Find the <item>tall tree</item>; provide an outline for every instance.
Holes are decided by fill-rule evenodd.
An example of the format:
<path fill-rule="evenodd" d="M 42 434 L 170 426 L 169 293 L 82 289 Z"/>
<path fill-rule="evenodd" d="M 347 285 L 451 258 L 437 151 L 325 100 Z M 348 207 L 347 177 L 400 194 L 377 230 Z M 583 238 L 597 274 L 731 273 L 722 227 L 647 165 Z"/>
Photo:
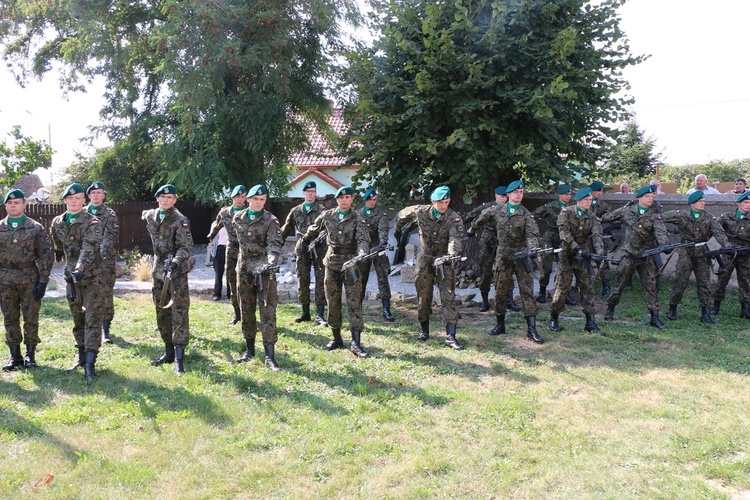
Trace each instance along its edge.
<path fill-rule="evenodd" d="M 620 132 L 609 158 L 605 163 L 607 172 L 611 174 L 621 175 L 623 174 L 634 175 L 638 177 L 645 177 L 654 173 L 657 165 L 661 160 L 661 152 L 655 152 L 656 143 L 654 137 L 646 137 L 644 132 L 639 128 L 635 120 L 630 120 Z"/>
<path fill-rule="evenodd" d="M 0 164 L 4 170 L 0 180 L 0 184 L 7 187 L 11 186 L 24 175 L 30 174 L 39 168 L 50 168 L 53 150 L 45 141 L 37 141 L 22 134 L 20 126 L 16 125 L 7 135 L 11 138 L 10 142 L 0 142 Z"/>
<path fill-rule="evenodd" d="M 117 142 L 147 136 L 155 153 L 159 153 L 159 174 L 206 201 L 218 195 L 227 184 L 262 182 L 281 173 L 291 153 L 306 146 L 305 120 L 326 127 L 325 115 L 329 110 L 322 82 L 334 52 L 340 50 L 340 32 L 343 19 L 356 20 L 357 13 L 355 0 L 62 0 L 54 2 L 12 0 L 0 3 L 0 40 L 5 58 L 11 61 L 19 81 L 45 73 L 56 64 L 65 73 L 61 83 L 67 90 L 80 90 L 91 77 L 105 77 L 107 105 L 100 111 L 105 124 L 97 129 Z"/>
<path fill-rule="evenodd" d="M 496 182 L 521 176 L 540 185 L 576 171 L 583 172 L 598 159 L 616 134 L 612 124 L 627 117 L 625 105 L 631 101 L 616 94 L 626 85 L 621 70 L 642 60 L 629 54 L 628 42 L 619 27 L 617 9 L 625 0 L 510 0 L 451 0 L 440 2 L 421 0 L 375 2 L 373 22 L 379 36 L 371 46 L 361 45 L 349 55 L 349 66 L 343 76 L 342 98 L 347 104 L 348 133 L 345 140 L 350 162 L 363 164 L 357 179 L 378 184 L 382 189 L 406 195 L 410 187 L 442 182 L 465 186 L 467 201 Z"/>

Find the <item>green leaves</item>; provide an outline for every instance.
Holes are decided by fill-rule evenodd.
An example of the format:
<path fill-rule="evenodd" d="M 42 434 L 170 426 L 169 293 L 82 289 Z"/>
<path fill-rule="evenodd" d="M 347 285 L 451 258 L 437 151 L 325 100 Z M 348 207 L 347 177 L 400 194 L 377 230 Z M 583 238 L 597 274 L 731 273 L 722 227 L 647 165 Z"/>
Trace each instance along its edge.
<path fill-rule="evenodd" d="M 0 163 L 3 169 L 2 184 L 8 187 L 12 186 L 18 179 L 25 175 L 30 174 L 38 168 L 50 168 L 53 151 L 45 141 L 37 141 L 22 134 L 20 126 L 16 125 L 7 135 L 11 138 L 11 142 L 5 141 L 0 143 Z"/>

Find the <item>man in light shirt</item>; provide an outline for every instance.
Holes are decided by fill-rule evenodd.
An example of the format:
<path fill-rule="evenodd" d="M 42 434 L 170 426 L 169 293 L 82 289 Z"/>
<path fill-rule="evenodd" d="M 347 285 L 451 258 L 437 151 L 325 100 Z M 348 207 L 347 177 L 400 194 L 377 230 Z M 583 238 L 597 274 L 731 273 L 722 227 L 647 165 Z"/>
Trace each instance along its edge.
<path fill-rule="evenodd" d="M 721 193 L 716 189 L 707 185 L 707 176 L 703 174 L 698 174 L 695 178 L 695 187 L 688 190 L 687 195 L 689 195 L 697 191 L 702 191 L 706 195 L 718 195 Z"/>

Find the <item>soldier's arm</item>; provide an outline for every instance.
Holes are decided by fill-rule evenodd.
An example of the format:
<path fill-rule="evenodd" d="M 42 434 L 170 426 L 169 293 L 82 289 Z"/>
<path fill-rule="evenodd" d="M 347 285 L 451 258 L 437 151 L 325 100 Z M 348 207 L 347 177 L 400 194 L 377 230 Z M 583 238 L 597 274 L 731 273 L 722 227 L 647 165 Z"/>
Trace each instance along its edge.
<path fill-rule="evenodd" d="M 657 216 L 654 221 L 654 235 L 656 239 L 659 246 L 665 245 L 669 243 L 669 240 L 665 224 L 661 216 Z"/>
<path fill-rule="evenodd" d="M 208 240 L 211 241 L 214 239 L 222 227 L 224 227 L 224 223 L 223 218 L 221 214 L 221 209 L 216 217 L 213 227 L 208 235 Z"/>
<path fill-rule="evenodd" d="M 416 220 L 416 213 L 419 207 L 420 206 L 411 206 L 405 208 L 398 212 L 394 228 L 395 231 L 399 231 L 407 224 Z"/>
<path fill-rule="evenodd" d="M 540 247 L 539 239 L 539 230 L 538 225 L 532 214 L 525 215 L 525 235 L 527 247 L 530 249 L 535 249 Z"/>
<path fill-rule="evenodd" d="M 712 217 L 711 222 L 711 232 L 714 237 L 719 244 L 723 247 L 725 247 L 729 245 L 728 237 L 727 237 L 726 233 L 715 217 Z"/>
<path fill-rule="evenodd" d="M 463 221 L 459 215 L 455 214 L 449 229 L 449 236 L 448 255 L 460 255 L 463 249 L 464 227 Z"/>
<path fill-rule="evenodd" d="M 302 244 L 307 245 L 319 235 L 324 229 L 324 213 L 317 217 L 311 226 L 306 231 L 302 238 Z"/>
<path fill-rule="evenodd" d="M 499 206 L 495 206 L 481 212 L 472 222 L 470 226 L 474 231 L 478 230 L 485 225 L 491 223 L 495 223 L 496 217 L 496 211 L 499 210 Z"/>
<path fill-rule="evenodd" d="M 281 237 L 281 233 L 280 224 L 277 218 L 273 217 L 273 222 L 269 225 L 266 237 L 266 245 L 268 264 L 277 264 L 283 244 L 283 240 Z"/>
<path fill-rule="evenodd" d="M 624 206 L 611 212 L 604 214 L 601 219 L 601 223 L 608 223 L 615 222 L 623 220 L 624 212 L 628 206 Z"/>
<path fill-rule="evenodd" d="M 388 244 L 389 223 L 388 219 L 385 213 L 383 213 L 378 222 L 378 227 L 379 243 L 383 243 Z"/>
<path fill-rule="evenodd" d="M 569 228 L 568 222 L 569 218 L 569 214 L 567 212 L 568 208 L 563 208 L 560 213 L 557 219 L 557 226 L 559 231 L 560 239 L 570 245 L 571 249 L 576 250 L 580 246 L 575 240 Z"/>
<path fill-rule="evenodd" d="M 103 257 L 114 260 L 117 255 L 117 246 L 119 239 L 119 221 L 116 213 L 112 209 L 107 216 L 109 220 L 106 223 L 101 249 L 101 253 Z"/>
<path fill-rule="evenodd" d="M 42 227 L 39 227 L 35 237 L 35 241 L 36 265 L 39 272 L 39 282 L 44 283 L 48 283 L 54 260 L 54 254 L 52 249 L 52 245 L 50 237 Z"/>
<path fill-rule="evenodd" d="M 671 210 L 662 213 L 662 217 L 665 223 L 674 223 L 678 222 L 676 220 L 680 211 L 681 210 Z"/>
<path fill-rule="evenodd" d="M 103 233 L 100 222 L 97 218 L 93 218 L 83 233 L 83 240 L 78 260 L 75 266 L 76 270 L 80 269 L 85 271 L 87 267 L 94 263 L 96 252 L 100 252 L 101 244 L 103 240 Z"/>
<path fill-rule="evenodd" d="M 357 244 L 357 251 L 358 255 L 365 255 L 369 253 L 370 247 L 370 237 L 366 222 L 363 216 L 362 217 L 358 212 L 356 218 L 357 216 L 355 235 L 356 240 Z"/>
<path fill-rule="evenodd" d="M 607 253 L 606 252 L 603 237 L 603 230 L 600 222 L 595 218 L 597 217 L 592 217 L 593 221 L 591 239 L 593 244 L 594 250 L 597 254 L 603 255 Z"/>
<path fill-rule="evenodd" d="M 189 221 L 186 217 L 182 217 L 182 219 L 175 229 L 175 253 L 173 259 L 178 265 L 188 260 L 190 256 L 193 245 L 192 237 L 189 225 Z"/>
<path fill-rule="evenodd" d="M 65 258 L 64 251 L 64 247 L 62 242 L 57 235 L 55 228 L 55 220 L 53 220 L 50 229 L 51 238 L 52 240 L 53 250 L 56 261 L 63 261 Z"/>
<path fill-rule="evenodd" d="M 296 225 L 294 217 L 294 208 L 292 208 L 288 214 L 283 225 L 280 230 L 280 236 L 283 242 L 288 238 L 295 229 Z"/>

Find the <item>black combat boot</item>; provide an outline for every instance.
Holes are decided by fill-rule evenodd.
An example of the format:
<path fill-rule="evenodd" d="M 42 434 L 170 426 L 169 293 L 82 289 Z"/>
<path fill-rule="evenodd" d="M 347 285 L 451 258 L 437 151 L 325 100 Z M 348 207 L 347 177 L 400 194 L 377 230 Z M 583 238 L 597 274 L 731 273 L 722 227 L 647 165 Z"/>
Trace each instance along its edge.
<path fill-rule="evenodd" d="M 315 323 L 320 326 L 327 327 L 329 326 L 327 322 L 324 318 L 325 314 L 325 306 L 317 306 L 316 309 L 316 315 L 314 319 Z"/>
<path fill-rule="evenodd" d="M 610 288 L 610 281 L 608 280 L 604 280 L 603 278 L 602 283 L 602 291 L 601 293 L 602 297 L 607 297 L 610 293 L 611 289 Z"/>
<path fill-rule="evenodd" d="M 513 293 L 513 289 L 512 289 L 508 291 L 507 308 L 515 312 L 521 311 L 522 308 L 514 301 Z"/>
<path fill-rule="evenodd" d="M 235 305 L 233 304 L 234 311 L 234 315 L 232 319 L 228 324 L 230 325 L 234 325 L 240 322 L 241 320 L 241 312 L 239 306 L 240 305 Z"/>
<path fill-rule="evenodd" d="M 527 331 L 527 337 L 534 342 L 540 344 L 544 343 L 543 339 L 540 337 L 536 329 L 536 325 L 535 316 L 528 316 L 526 318 L 528 330 Z"/>
<path fill-rule="evenodd" d="M 302 314 L 294 320 L 297 323 L 305 322 L 313 320 L 312 319 L 310 313 L 310 305 L 309 303 L 307 304 L 302 304 Z"/>
<path fill-rule="evenodd" d="M 71 372 L 75 370 L 79 367 L 83 367 L 85 364 L 85 350 L 84 346 L 77 346 L 78 352 L 78 358 L 77 362 L 67 371 Z"/>
<path fill-rule="evenodd" d="M 490 309 L 489 301 L 488 297 L 489 293 L 488 291 L 480 291 L 482 301 L 481 304 L 480 308 L 480 312 L 486 312 Z"/>
<path fill-rule="evenodd" d="M 447 324 L 446 327 L 446 334 L 445 345 L 455 350 L 463 350 L 463 346 L 457 342 L 456 337 L 456 324 Z"/>
<path fill-rule="evenodd" d="M 419 341 L 425 341 L 429 339 L 430 335 L 429 318 L 428 320 L 420 322 L 421 331 L 417 339 Z"/>
<path fill-rule="evenodd" d="M 655 310 L 650 310 L 650 313 L 651 319 L 649 324 L 654 327 L 661 330 L 662 329 L 666 329 L 666 327 L 662 322 L 659 317 L 659 311 Z"/>
<path fill-rule="evenodd" d="M 97 355 L 97 351 L 85 351 L 84 377 L 87 382 L 93 382 L 96 375 L 95 370 L 95 366 Z"/>
<path fill-rule="evenodd" d="M 14 370 L 16 366 L 24 366 L 24 359 L 21 350 L 20 345 L 15 346 L 9 346 L 10 353 L 10 357 L 9 361 L 7 365 L 3 366 L 2 371 L 6 372 Z"/>
<path fill-rule="evenodd" d="M 539 294 L 536 299 L 538 303 L 546 303 L 547 301 L 547 293 L 546 288 L 547 290 L 548 283 L 542 283 L 540 280 L 539 287 Z"/>
<path fill-rule="evenodd" d="M 559 324 L 559 313 L 557 312 L 551 312 L 550 315 L 549 329 L 555 331 L 555 332 L 559 332 L 562 330 Z"/>
<path fill-rule="evenodd" d="M 670 320 L 676 320 L 677 318 L 677 305 L 669 304 L 669 309 L 667 314 L 667 318 Z"/>
<path fill-rule="evenodd" d="M 343 340 L 341 336 L 341 328 L 332 328 L 333 339 L 325 346 L 325 350 L 331 351 L 337 349 L 343 348 Z"/>
<path fill-rule="evenodd" d="M 496 325 L 489 333 L 489 335 L 498 335 L 506 333 L 505 326 L 505 314 L 496 314 Z"/>
<path fill-rule="evenodd" d="M 175 356 L 174 359 L 174 371 L 177 375 L 181 375 L 185 374 L 184 363 L 184 356 L 185 346 L 175 346 L 174 349 Z"/>
<path fill-rule="evenodd" d="M 245 362 L 252 361 L 255 355 L 255 339 L 250 339 L 246 338 L 246 350 L 242 354 L 237 362 L 240 363 Z"/>
<path fill-rule="evenodd" d="M 612 321 L 614 316 L 615 306 L 613 305 L 608 305 L 607 310 L 604 317 L 605 321 Z"/>
<path fill-rule="evenodd" d="M 601 330 L 599 328 L 595 321 L 595 316 L 592 314 L 585 314 L 586 321 L 584 329 L 587 332 L 592 333 L 596 333 L 602 336 L 605 336 L 605 333 Z"/>
<path fill-rule="evenodd" d="M 159 366 L 165 363 L 173 363 L 175 359 L 175 347 L 172 341 L 168 342 L 165 342 L 165 352 L 162 356 L 151 361 L 151 366 Z"/>
<path fill-rule="evenodd" d="M 701 310 L 700 322 L 705 323 L 710 325 L 714 325 L 715 323 L 711 317 L 710 314 L 710 308 L 708 307 L 702 307 Z"/>
<path fill-rule="evenodd" d="M 368 357 L 368 353 L 362 348 L 361 343 L 361 332 L 356 330 L 351 330 L 352 338 L 350 346 L 350 352 L 356 356 L 360 358 L 364 358 Z"/>
<path fill-rule="evenodd" d="M 750 319 L 750 305 L 746 302 L 741 302 L 741 311 L 740 318 L 746 319 Z"/>
<path fill-rule="evenodd" d="M 264 344 L 265 356 L 266 354 L 264 363 L 270 370 L 279 372 L 280 368 L 275 359 L 275 345 L 271 344 Z"/>
<path fill-rule="evenodd" d="M 102 326 L 102 343 L 112 343 L 112 340 L 110 336 L 110 330 L 111 322 L 109 321 L 103 321 Z"/>
<path fill-rule="evenodd" d="M 35 359 L 35 352 L 36 344 L 27 344 L 26 349 L 27 347 L 26 355 L 24 359 L 24 365 L 27 369 L 36 367 L 37 365 Z"/>
<path fill-rule="evenodd" d="M 383 309 L 382 310 L 383 317 L 389 322 L 393 322 L 395 319 L 392 315 L 390 309 L 390 300 L 388 299 L 383 299 L 382 302 Z"/>
<path fill-rule="evenodd" d="M 719 315 L 720 311 L 721 301 L 717 300 L 714 300 L 713 306 L 710 313 L 713 315 Z"/>

